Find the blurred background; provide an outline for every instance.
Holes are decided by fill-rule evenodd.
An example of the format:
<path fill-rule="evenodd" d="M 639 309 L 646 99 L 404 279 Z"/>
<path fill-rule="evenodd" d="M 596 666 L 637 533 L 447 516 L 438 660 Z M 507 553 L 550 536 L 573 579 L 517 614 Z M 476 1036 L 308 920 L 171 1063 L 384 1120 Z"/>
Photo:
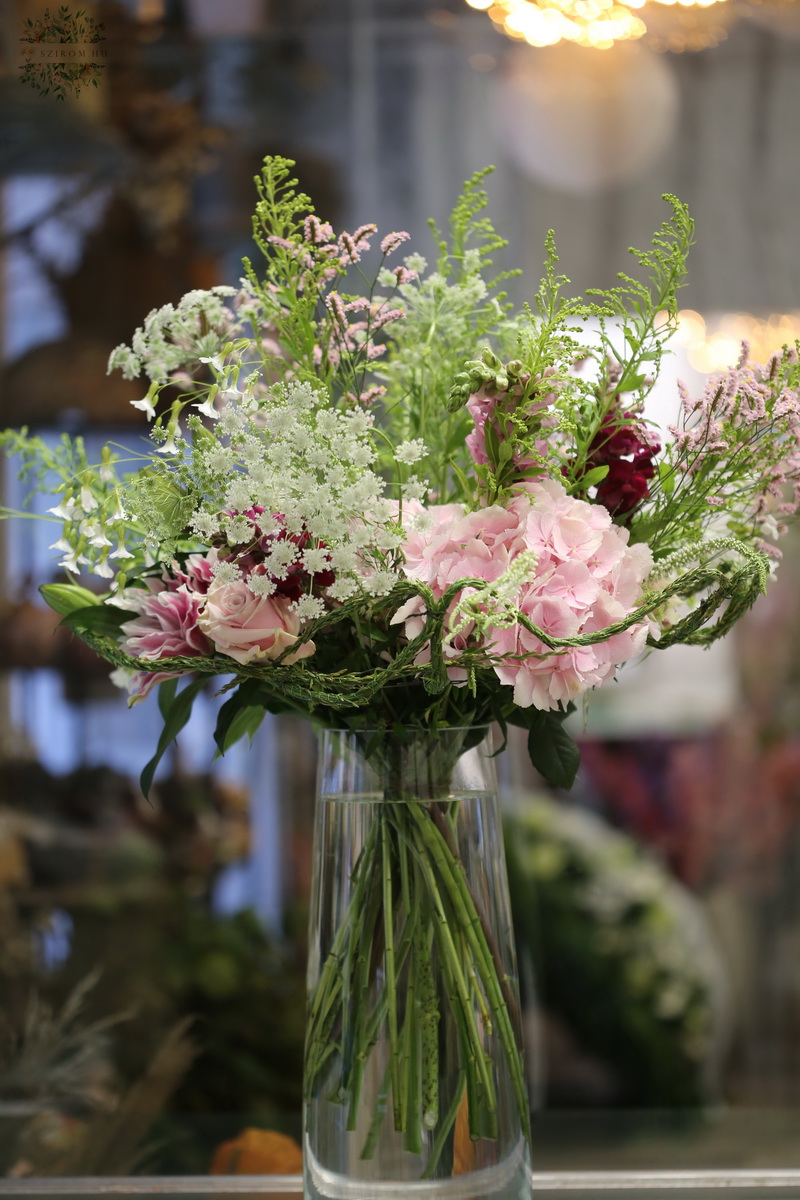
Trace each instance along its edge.
<path fill-rule="evenodd" d="M 249 244 L 255 175 L 265 153 L 290 155 L 320 214 L 341 228 L 375 220 L 383 232 L 407 228 L 422 254 L 430 246 L 427 218 L 443 223 L 466 176 L 491 163 L 491 216 L 510 241 L 504 265 L 524 268 L 514 299 L 534 291 L 551 226 L 573 287 L 608 286 L 665 217 L 664 191 L 688 201 L 698 227 L 679 334 L 654 400 L 656 420 L 673 420 L 678 377 L 696 391 L 704 373 L 733 363 L 746 336 L 756 361 L 800 332 L 800 3 L 576 0 L 78 0 L 68 6 L 5 0 L 0 63 L 0 423 L 136 446 L 140 386 L 105 374 L 109 350 L 128 340 L 147 312 L 194 288 L 235 281 Z M 253 745 L 212 763 L 211 734 L 218 700 L 210 689 L 163 765 L 149 805 L 135 783 L 160 729 L 154 700 L 129 713 L 99 660 L 59 629 L 36 588 L 54 576 L 48 524 L 0 523 L 0 1176 L 295 1170 L 299 1119 L 306 917 L 314 779 L 314 737 L 300 721 L 268 719 Z M 800 1166 L 800 537 L 790 533 L 776 583 L 730 640 L 708 652 L 677 649 L 626 669 L 576 723 L 584 764 L 570 796 L 547 794 L 514 739 L 500 761 L 527 1021 L 535 1158 L 538 1169 Z M 34 58 L 36 45 L 59 41 L 84 47 L 77 63 Z M 5 504 L 27 503 L 12 463 L 0 466 Z"/>

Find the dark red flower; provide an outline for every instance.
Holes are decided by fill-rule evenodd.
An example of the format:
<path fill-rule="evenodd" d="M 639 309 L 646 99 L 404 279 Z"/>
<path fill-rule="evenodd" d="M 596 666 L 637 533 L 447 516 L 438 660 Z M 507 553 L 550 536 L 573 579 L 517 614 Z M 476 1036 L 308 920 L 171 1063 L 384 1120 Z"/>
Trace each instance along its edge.
<path fill-rule="evenodd" d="M 309 590 L 309 581 L 314 590 L 327 588 L 335 582 L 335 573 L 329 569 L 309 575 L 301 560 L 302 552 L 314 543 L 308 533 L 289 535 L 284 527 L 276 533 L 263 534 L 258 524 L 258 518 L 266 511 L 258 505 L 240 514 L 253 521 L 253 541 L 247 545 L 231 546 L 221 538 L 217 543 L 224 559 L 235 562 L 245 576 L 255 573 L 263 573 L 265 560 L 275 542 L 290 541 L 296 546 L 296 560 L 288 565 L 285 576 L 279 579 L 272 576 L 276 586 L 276 594 L 284 597 L 291 601 L 296 601 Z M 279 514 L 273 514 L 274 519 L 282 523 L 284 518 Z M 318 548 L 325 549 L 325 543 L 316 543 Z"/>
<path fill-rule="evenodd" d="M 656 473 L 655 456 L 660 450 L 660 444 L 647 439 L 634 414 L 611 409 L 606 415 L 590 446 L 586 464 L 587 472 L 600 466 L 608 466 L 608 473 L 597 486 L 596 500 L 616 516 L 629 514 L 643 500 L 649 496 L 648 482 Z"/>
<path fill-rule="evenodd" d="M 607 474 L 597 487 L 596 500 L 609 510 L 611 514 L 616 516 L 628 514 L 643 500 L 649 495 L 648 480 L 654 476 L 655 469 L 649 454 L 635 456 L 633 460 L 615 459 L 608 464 L 609 469 Z"/>

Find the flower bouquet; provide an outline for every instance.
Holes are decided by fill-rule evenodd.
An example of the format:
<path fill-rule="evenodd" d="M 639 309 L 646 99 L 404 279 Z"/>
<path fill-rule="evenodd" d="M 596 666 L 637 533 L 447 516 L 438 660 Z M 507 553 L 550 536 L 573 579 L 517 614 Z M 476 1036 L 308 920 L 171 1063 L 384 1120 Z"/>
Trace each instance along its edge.
<path fill-rule="evenodd" d="M 666 196 L 672 212 L 646 251 L 633 251 L 640 273 L 584 300 L 567 299 L 552 235 L 547 238 L 545 273 L 531 304 L 514 313 L 491 270 L 491 256 L 505 245 L 487 218 L 481 172 L 466 184 L 445 236 L 434 227 L 435 265 L 416 253 L 397 258 L 407 235 L 389 232 L 373 255 L 374 225 L 335 235 L 291 177 L 291 161 L 269 158 L 259 179 L 254 231 L 260 266 L 246 260 L 241 285 L 194 292 L 150 314 L 131 342 L 113 351 L 109 366 L 150 384 L 137 406 L 150 421 L 150 447 L 130 452 L 110 445 L 91 463 L 79 437 L 52 446 L 26 432 L 6 432 L 4 443 L 39 485 L 58 494 L 50 515 L 63 524 L 56 545 L 71 582 L 47 585 L 42 592 L 67 625 L 112 663 L 135 704 L 156 686 L 165 729 L 141 779 L 144 792 L 209 676 L 226 676 L 214 740 L 220 752 L 255 731 L 266 712 L 299 712 L 327 731 L 322 757 L 305 1081 L 307 1194 L 334 1196 L 418 1195 L 527 1196 L 527 1122 L 510 926 L 485 726 L 523 725 L 534 765 L 555 786 L 571 785 L 579 755 L 562 723 L 576 701 L 647 647 L 709 643 L 726 632 L 763 591 L 777 552 L 771 541 L 800 502 L 800 361 L 787 346 L 761 367 L 742 359 L 695 400 L 683 393 L 678 421 L 666 438 L 650 425 L 644 405 L 677 320 L 676 299 L 694 229 L 684 204 Z M 108 582 L 103 595 L 76 582 L 83 571 Z"/>

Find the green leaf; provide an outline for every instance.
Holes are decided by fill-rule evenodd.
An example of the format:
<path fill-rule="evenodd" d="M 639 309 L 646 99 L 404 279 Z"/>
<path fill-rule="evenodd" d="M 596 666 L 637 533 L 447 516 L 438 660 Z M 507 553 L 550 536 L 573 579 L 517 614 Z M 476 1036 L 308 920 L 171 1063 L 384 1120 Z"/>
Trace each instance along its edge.
<path fill-rule="evenodd" d="M 39 589 L 41 595 L 48 605 L 60 615 L 65 616 L 88 606 L 97 606 L 102 603 L 101 598 L 88 589 L 76 584 L 65 583 L 43 584 Z"/>
<path fill-rule="evenodd" d="M 483 428 L 486 454 L 493 466 L 497 466 L 499 460 L 500 444 L 497 432 L 493 422 L 487 420 Z"/>
<path fill-rule="evenodd" d="M 225 737 L 224 744 L 220 748 L 220 754 L 224 754 L 224 752 L 242 738 L 247 737 L 251 743 L 256 732 L 263 721 L 267 711 L 262 705 L 251 705 L 239 709 L 229 726 Z"/>
<path fill-rule="evenodd" d="M 607 476 L 609 469 L 609 465 L 605 464 L 592 469 L 584 474 L 580 480 L 576 481 L 576 487 L 580 490 L 585 490 L 601 482 Z"/>
<path fill-rule="evenodd" d="M 658 464 L 658 470 L 660 483 L 665 496 L 670 497 L 675 489 L 677 472 L 674 466 L 663 461 Z"/>
<path fill-rule="evenodd" d="M 185 687 L 169 702 L 164 702 L 164 724 L 155 753 L 143 770 L 140 777 L 140 785 L 144 796 L 148 798 L 156 769 L 168 747 L 187 723 L 190 717 L 194 700 L 206 681 L 200 676 Z"/>
<path fill-rule="evenodd" d="M 267 711 L 264 703 L 257 700 L 261 688 L 257 680 L 248 680 L 240 685 L 232 695 L 219 710 L 214 736 L 214 740 L 220 754 L 224 754 L 226 750 L 242 737 L 246 735 L 252 737 Z"/>
<path fill-rule="evenodd" d="M 67 614 L 60 623 L 79 633 L 83 630 L 106 635 L 114 638 L 118 636 L 121 624 L 132 619 L 132 612 L 107 604 L 95 604 L 77 609 Z"/>
<path fill-rule="evenodd" d="M 564 714 L 535 711 L 529 719 L 528 750 L 531 762 L 548 783 L 556 787 L 569 789 L 574 781 L 580 762 L 580 752 L 576 743 L 563 727 Z"/>
<path fill-rule="evenodd" d="M 158 700 L 158 705 L 162 720 L 166 721 L 169 710 L 173 703 L 176 695 L 179 680 L 179 676 L 175 675 L 173 678 L 166 680 L 159 685 L 157 694 Z"/>

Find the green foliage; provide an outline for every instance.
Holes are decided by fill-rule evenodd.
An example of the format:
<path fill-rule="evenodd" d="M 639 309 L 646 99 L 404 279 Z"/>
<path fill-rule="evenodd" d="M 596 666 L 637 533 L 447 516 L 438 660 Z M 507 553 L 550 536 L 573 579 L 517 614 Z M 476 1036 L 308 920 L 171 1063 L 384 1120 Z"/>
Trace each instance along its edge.
<path fill-rule="evenodd" d="M 77 584 L 61 583 L 42 585 L 39 590 L 43 598 L 54 611 L 65 617 L 85 609 L 91 605 L 101 605 L 102 601 L 100 596 Z"/>
<path fill-rule="evenodd" d="M 135 511 L 151 544 L 159 547 L 159 556 L 162 561 L 169 561 L 173 558 L 179 543 L 184 536 L 187 524 L 195 508 L 196 496 L 188 469 L 184 464 L 175 470 L 156 459 L 152 466 L 145 468 L 129 478 L 122 490 L 125 503 Z"/>
<path fill-rule="evenodd" d="M 513 915 L 521 959 L 532 959 L 537 983 L 537 1001 L 566 1023 L 581 1048 L 605 1062 L 619 1087 L 619 1103 L 667 1108 L 699 1105 L 708 1099 L 703 1068 L 718 1034 L 716 965 L 710 933 L 705 954 L 697 948 L 705 926 L 695 901 L 631 839 L 609 828 L 602 820 L 571 805 L 530 796 L 506 822 L 505 839 Z"/>
<path fill-rule="evenodd" d="M 587 294 L 601 297 L 606 314 L 619 318 L 624 342 L 617 353 L 613 339 L 604 327 L 603 338 L 607 352 L 623 364 L 623 371 L 615 386 L 617 393 L 650 391 L 643 369 L 653 378 L 657 376 L 664 344 L 677 328 L 677 293 L 685 281 L 687 255 L 694 241 L 694 223 L 685 204 L 672 195 L 666 193 L 662 198 L 671 206 L 672 215 L 653 236 L 651 247 L 647 250 L 629 249 L 646 274 L 646 283 L 623 273 L 619 273 L 620 285 L 604 290 L 590 290 Z"/>
<path fill-rule="evenodd" d="M 149 794 L 155 772 L 165 752 L 187 723 L 191 714 L 194 699 L 204 684 L 204 680 L 202 675 L 186 684 L 181 691 L 177 692 L 178 678 L 161 683 L 159 690 L 159 706 L 164 723 L 155 753 L 141 773 L 140 786 L 146 798 Z"/>
<path fill-rule="evenodd" d="M 399 286 L 397 304 L 405 310 L 405 319 L 392 326 L 387 355 L 374 370 L 387 389 L 383 404 L 382 424 L 394 442 L 420 437 L 437 451 L 425 465 L 442 503 L 454 498 L 473 504 L 473 489 L 464 485 L 472 464 L 465 450 L 465 439 L 473 424 L 459 403 L 447 399 L 461 381 L 465 364 L 482 345 L 486 355 L 493 345 L 498 354 L 510 354 L 516 343 L 520 320 L 512 318 L 505 293 L 496 291 L 501 282 L 520 273 L 517 269 L 490 275 L 494 254 L 507 245 L 485 213 L 488 199 L 481 183 L 493 168 L 487 168 L 468 180 L 450 218 L 449 239 L 431 224 L 438 251 L 437 270 L 424 276 L 425 260 L 412 257 L 406 262 L 420 269 L 421 279 Z"/>

